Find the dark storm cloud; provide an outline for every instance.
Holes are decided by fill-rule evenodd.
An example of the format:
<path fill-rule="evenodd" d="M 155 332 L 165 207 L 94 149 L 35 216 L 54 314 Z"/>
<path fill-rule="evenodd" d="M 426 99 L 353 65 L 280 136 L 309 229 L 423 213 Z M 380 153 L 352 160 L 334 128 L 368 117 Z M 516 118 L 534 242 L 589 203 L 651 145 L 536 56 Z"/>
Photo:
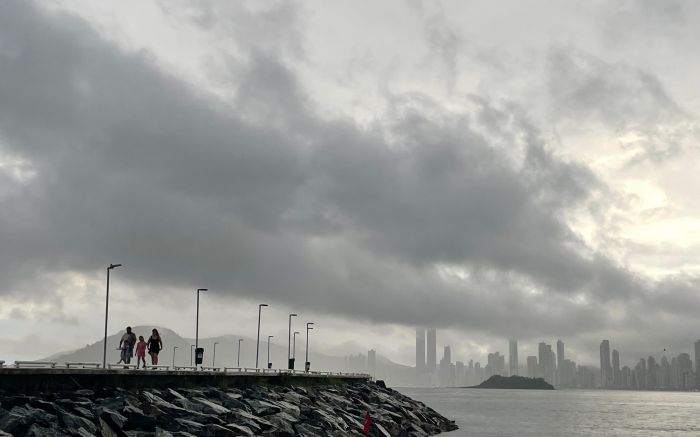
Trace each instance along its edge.
<path fill-rule="evenodd" d="M 320 117 L 292 72 L 269 50 L 253 49 L 236 79 L 238 97 L 233 106 L 213 98 L 161 71 L 147 55 L 123 52 L 103 40 L 81 20 L 62 14 L 45 12 L 28 2 L 10 1 L 0 4 L 0 145 L 10 154 L 29 161 L 37 176 L 23 183 L 15 182 L 0 199 L 0 292 L 31 295 L 27 283 L 39 272 L 77 271 L 92 274 L 111 262 L 125 262 L 123 276 L 138 284 L 186 287 L 208 286 L 215 292 L 259 297 L 368 320 L 478 328 L 501 334 L 559 332 L 598 328 L 610 322 L 602 306 L 607 300 L 644 299 L 649 289 L 646 282 L 587 248 L 562 219 L 567 208 L 587 202 L 600 183 L 585 167 L 563 161 L 547 151 L 537 132 L 518 107 L 497 107 L 480 100 L 473 114 L 451 114 L 423 95 L 397 96 L 387 116 L 372 128 L 361 128 L 349 120 Z M 459 268 L 460 275 L 440 274 L 442 268 Z"/>

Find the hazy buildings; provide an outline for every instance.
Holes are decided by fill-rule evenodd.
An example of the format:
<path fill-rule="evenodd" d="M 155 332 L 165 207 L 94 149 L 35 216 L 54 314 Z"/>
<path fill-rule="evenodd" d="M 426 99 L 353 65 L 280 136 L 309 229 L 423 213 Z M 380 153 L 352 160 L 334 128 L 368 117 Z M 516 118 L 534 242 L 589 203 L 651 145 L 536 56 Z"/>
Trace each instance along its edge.
<path fill-rule="evenodd" d="M 697 388 L 700 388 L 700 340 L 697 340 L 694 345 L 695 370 L 695 384 Z"/>
<path fill-rule="evenodd" d="M 451 350 L 450 346 L 444 346 L 444 352 L 443 357 L 440 362 L 439 381 L 439 385 L 443 387 L 452 387 L 456 385 L 456 371 L 455 367 L 451 362 Z"/>
<path fill-rule="evenodd" d="M 621 373 L 619 357 L 619 352 L 616 350 L 612 350 L 612 383 L 613 387 L 617 388 L 621 388 Z"/>
<path fill-rule="evenodd" d="M 510 340 L 509 345 L 509 375 L 519 375 L 518 352 L 518 345 L 517 340 Z"/>
<path fill-rule="evenodd" d="M 612 370 L 610 358 L 610 346 L 608 340 L 603 340 L 600 345 L 600 365 L 601 387 L 607 388 L 611 386 L 612 378 Z"/>
<path fill-rule="evenodd" d="M 565 378 L 564 377 L 564 361 L 565 359 L 564 344 L 562 340 L 558 339 L 556 344 L 557 348 L 556 357 L 557 362 L 556 377 L 556 384 L 563 386 Z"/>
<path fill-rule="evenodd" d="M 493 375 L 506 375 L 505 366 L 505 357 L 498 352 L 488 354 L 488 360 L 486 368 L 486 378 L 487 378 Z"/>
<path fill-rule="evenodd" d="M 555 384 L 556 360 L 555 355 L 550 345 L 542 341 L 538 346 L 538 376 L 543 378 L 551 384 Z"/>
<path fill-rule="evenodd" d="M 368 351 L 367 358 L 367 369 L 368 373 L 374 377 L 376 374 L 377 363 L 376 356 L 376 350 L 372 349 Z"/>
<path fill-rule="evenodd" d="M 416 363 L 415 365 L 418 376 L 424 374 L 426 369 L 426 345 L 425 341 L 426 337 L 426 333 L 425 329 L 420 328 L 416 330 Z"/>
<path fill-rule="evenodd" d="M 437 364 L 436 359 L 436 353 L 437 349 L 436 342 L 436 329 L 431 329 L 427 331 L 427 361 L 426 363 L 428 372 L 433 373 L 436 371 Z"/>
<path fill-rule="evenodd" d="M 528 356 L 527 359 L 526 363 L 527 367 L 527 376 L 533 378 L 538 376 L 538 366 L 537 357 L 535 356 Z"/>

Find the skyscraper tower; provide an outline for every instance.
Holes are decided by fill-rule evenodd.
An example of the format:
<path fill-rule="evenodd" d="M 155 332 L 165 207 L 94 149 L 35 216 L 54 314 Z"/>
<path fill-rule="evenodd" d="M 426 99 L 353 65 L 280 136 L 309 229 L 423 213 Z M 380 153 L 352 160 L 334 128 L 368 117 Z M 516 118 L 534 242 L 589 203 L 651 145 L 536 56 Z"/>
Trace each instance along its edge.
<path fill-rule="evenodd" d="M 620 367 L 619 352 L 616 350 L 612 350 L 612 381 L 613 387 L 617 388 L 621 388 L 622 384 L 621 377 L 621 371 Z"/>
<path fill-rule="evenodd" d="M 436 329 L 429 329 L 427 332 L 427 368 L 428 372 L 434 373 L 436 369 L 437 365 L 436 356 Z"/>
<path fill-rule="evenodd" d="M 700 340 L 697 340 L 694 345 L 694 349 L 695 355 L 694 353 L 695 361 L 695 382 L 696 388 L 700 388 Z"/>
<path fill-rule="evenodd" d="M 567 382 L 565 376 L 565 367 L 564 363 L 565 359 L 564 344 L 562 340 L 558 338 L 556 346 L 557 348 L 556 358 L 557 362 L 556 377 L 556 385 L 564 386 Z"/>
<path fill-rule="evenodd" d="M 416 331 L 416 370 L 419 375 L 425 373 L 426 363 L 426 333 L 425 329 L 419 328 Z"/>
<path fill-rule="evenodd" d="M 518 347 L 517 340 L 510 340 L 509 345 L 509 372 L 510 376 L 519 375 L 518 351 Z"/>
<path fill-rule="evenodd" d="M 609 340 L 603 340 L 600 345 L 600 358 L 601 380 L 601 386 L 605 388 L 610 387 L 612 378 L 611 372 L 610 349 Z"/>
<path fill-rule="evenodd" d="M 561 371 L 562 369 L 563 371 L 565 357 L 564 344 L 562 340 L 558 338 L 557 343 L 557 369 Z"/>
<path fill-rule="evenodd" d="M 544 367 L 548 359 L 547 344 L 544 342 L 540 342 L 538 345 L 538 364 L 537 377 L 544 377 L 545 373 Z"/>

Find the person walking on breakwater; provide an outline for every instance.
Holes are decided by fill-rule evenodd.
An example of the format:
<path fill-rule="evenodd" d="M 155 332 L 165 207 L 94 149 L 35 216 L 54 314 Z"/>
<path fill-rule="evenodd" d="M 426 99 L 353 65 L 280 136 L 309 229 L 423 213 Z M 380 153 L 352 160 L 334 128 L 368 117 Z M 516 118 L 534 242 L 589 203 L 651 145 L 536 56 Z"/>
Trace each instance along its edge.
<path fill-rule="evenodd" d="M 130 360 L 133 355 L 133 349 L 136 343 L 136 335 L 132 331 L 132 329 L 129 325 L 126 329 L 126 333 L 122 336 L 120 341 L 119 348 L 122 350 L 120 362 L 124 362 L 126 364 L 130 364 Z M 126 352 L 123 350 L 126 346 Z"/>
<path fill-rule="evenodd" d="M 152 331 L 152 335 L 149 338 L 147 345 L 152 364 L 153 365 L 158 365 L 158 355 L 160 351 L 163 347 L 162 341 L 157 329 L 154 328 Z"/>
<path fill-rule="evenodd" d="M 143 368 L 147 367 L 146 366 L 145 357 L 145 353 L 147 344 L 145 341 L 143 336 L 139 336 L 139 341 L 136 345 L 135 352 L 136 350 L 137 365 L 137 369 L 140 368 L 141 363 L 143 363 Z"/>
<path fill-rule="evenodd" d="M 369 435 L 372 424 L 373 426 L 374 421 L 371 419 L 369 411 L 367 411 L 366 414 L 364 423 L 363 434 L 365 435 Z"/>

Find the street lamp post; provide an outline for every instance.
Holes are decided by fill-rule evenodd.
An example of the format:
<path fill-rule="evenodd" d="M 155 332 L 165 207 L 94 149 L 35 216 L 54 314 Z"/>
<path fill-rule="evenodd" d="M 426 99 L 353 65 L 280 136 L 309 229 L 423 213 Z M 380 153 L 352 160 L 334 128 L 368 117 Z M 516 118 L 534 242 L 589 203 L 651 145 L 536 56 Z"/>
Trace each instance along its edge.
<path fill-rule="evenodd" d="M 212 367 L 215 367 L 216 349 L 216 345 L 220 343 L 217 342 L 214 342 L 213 349 L 213 356 Z"/>
<path fill-rule="evenodd" d="M 296 330 L 293 334 L 293 342 L 292 357 L 295 358 L 295 354 L 296 336 L 300 333 L 297 331 Z"/>
<path fill-rule="evenodd" d="M 290 357 L 291 349 L 291 318 L 297 316 L 297 314 L 289 314 L 289 320 L 288 349 L 288 369 L 292 369 L 293 367 L 293 363 L 291 360 L 291 355 Z"/>
<path fill-rule="evenodd" d="M 196 325 L 195 346 L 195 352 L 197 352 L 198 346 L 198 336 L 199 316 L 199 312 L 200 292 L 203 291 L 208 291 L 208 289 L 200 288 L 201 289 L 197 289 L 197 293 L 196 314 Z"/>
<path fill-rule="evenodd" d="M 194 351 L 195 345 L 191 345 L 191 359 L 190 366 L 194 365 L 193 364 Z"/>
<path fill-rule="evenodd" d="M 259 343 L 260 331 L 261 311 L 262 307 L 266 307 L 269 305 L 267 304 L 259 304 L 259 308 L 258 327 L 257 332 L 256 353 L 256 368 L 260 367 L 259 366 Z"/>
<path fill-rule="evenodd" d="M 242 339 L 238 339 L 238 347 L 237 362 L 237 366 L 240 367 L 240 356 L 241 342 L 244 340 Z"/>
<path fill-rule="evenodd" d="M 270 369 L 272 368 L 272 364 L 270 360 L 270 339 L 274 337 L 275 336 L 270 335 L 268 336 L 267 359 L 267 368 Z"/>
<path fill-rule="evenodd" d="M 178 346 L 174 346 L 173 349 L 173 358 L 172 363 L 173 369 L 174 371 L 175 363 L 175 359 L 176 349 L 178 349 Z"/>
<path fill-rule="evenodd" d="M 104 336 L 103 353 L 103 368 L 106 368 L 106 352 L 107 344 L 108 322 L 109 296 L 110 278 L 110 271 L 115 268 L 123 266 L 120 264 L 110 264 L 107 268 L 106 291 L 106 299 L 105 322 Z"/>
<path fill-rule="evenodd" d="M 314 329 L 309 325 L 314 325 L 314 323 L 309 321 L 306 325 L 306 353 L 305 366 L 305 370 L 307 373 L 310 369 L 310 364 L 308 356 L 309 344 L 309 330 L 310 330 Z"/>

